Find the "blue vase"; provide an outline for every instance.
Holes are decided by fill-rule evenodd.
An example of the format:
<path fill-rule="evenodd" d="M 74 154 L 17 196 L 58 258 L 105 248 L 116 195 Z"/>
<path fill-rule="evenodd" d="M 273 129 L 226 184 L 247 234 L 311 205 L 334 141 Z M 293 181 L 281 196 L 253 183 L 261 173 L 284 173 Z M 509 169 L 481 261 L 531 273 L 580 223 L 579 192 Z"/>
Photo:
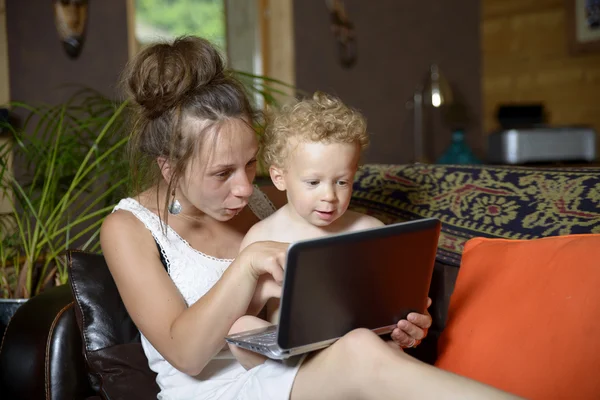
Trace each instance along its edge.
<path fill-rule="evenodd" d="M 465 132 L 462 130 L 456 130 L 452 132 L 452 139 L 451 143 L 442 156 L 438 159 L 437 163 L 442 164 L 481 164 L 481 162 L 474 154 L 466 142 L 465 137 Z"/>

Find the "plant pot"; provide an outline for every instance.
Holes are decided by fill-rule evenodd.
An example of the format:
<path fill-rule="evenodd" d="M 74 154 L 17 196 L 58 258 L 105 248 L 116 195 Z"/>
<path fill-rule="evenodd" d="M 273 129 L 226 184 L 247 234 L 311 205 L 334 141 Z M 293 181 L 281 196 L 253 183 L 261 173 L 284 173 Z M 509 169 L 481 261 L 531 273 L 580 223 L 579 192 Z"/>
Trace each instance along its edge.
<path fill-rule="evenodd" d="M 0 338 L 3 338 L 4 332 L 10 320 L 20 306 L 25 303 L 29 299 L 0 299 Z"/>

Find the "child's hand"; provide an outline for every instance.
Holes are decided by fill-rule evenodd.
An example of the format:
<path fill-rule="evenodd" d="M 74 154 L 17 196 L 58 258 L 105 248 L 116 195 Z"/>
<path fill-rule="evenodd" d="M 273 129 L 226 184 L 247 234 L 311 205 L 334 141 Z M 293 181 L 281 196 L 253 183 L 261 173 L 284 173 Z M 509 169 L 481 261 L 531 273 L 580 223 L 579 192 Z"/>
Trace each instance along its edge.
<path fill-rule="evenodd" d="M 281 298 L 282 287 L 279 283 L 274 280 L 272 276 L 265 274 L 260 277 L 256 287 L 254 296 L 263 306 L 269 299 L 274 298 Z"/>
<path fill-rule="evenodd" d="M 275 281 L 271 275 L 263 274 L 258 280 L 256 288 L 248 309 L 248 314 L 256 315 L 266 304 L 269 299 L 274 298 L 280 298 L 281 296 L 282 288 L 280 284 Z"/>
<path fill-rule="evenodd" d="M 428 329 L 431 325 L 432 319 L 428 311 L 425 311 L 426 314 L 411 313 L 407 316 L 407 320 L 400 320 L 391 335 L 392 340 L 399 346 L 403 348 L 409 348 L 416 347 L 427 334 Z M 432 300 L 429 297 L 427 307 L 431 305 Z"/>

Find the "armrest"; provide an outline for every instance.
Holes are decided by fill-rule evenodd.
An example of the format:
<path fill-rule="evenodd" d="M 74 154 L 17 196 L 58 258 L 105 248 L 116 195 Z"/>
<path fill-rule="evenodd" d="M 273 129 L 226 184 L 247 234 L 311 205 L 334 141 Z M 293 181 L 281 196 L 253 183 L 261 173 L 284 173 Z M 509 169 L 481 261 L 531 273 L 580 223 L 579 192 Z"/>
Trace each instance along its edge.
<path fill-rule="evenodd" d="M 73 299 L 69 285 L 62 285 L 48 290 L 30 299 L 19 308 L 8 325 L 0 349 L 0 392 L 3 398 L 63 400 L 83 399 L 94 395 L 87 378 L 86 368 L 82 350 L 82 341 L 75 319 Z"/>

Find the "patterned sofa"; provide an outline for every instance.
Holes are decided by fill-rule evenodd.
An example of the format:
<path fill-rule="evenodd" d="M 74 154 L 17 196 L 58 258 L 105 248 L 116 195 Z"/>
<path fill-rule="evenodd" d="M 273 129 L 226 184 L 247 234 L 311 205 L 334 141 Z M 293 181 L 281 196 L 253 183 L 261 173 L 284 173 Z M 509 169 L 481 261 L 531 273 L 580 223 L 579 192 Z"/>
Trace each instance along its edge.
<path fill-rule="evenodd" d="M 430 292 L 433 303 L 430 309 L 434 321 L 427 340 L 412 353 L 419 358 L 431 363 L 435 362 L 437 338 L 445 326 L 448 306 L 460 264 L 463 244 L 472 237 L 497 237 L 515 239 L 529 239 L 550 236 L 583 233 L 600 233 L 600 168 L 576 169 L 572 168 L 558 169 L 481 166 L 457 166 L 418 164 L 408 165 L 372 165 L 364 165 L 359 171 L 355 181 L 351 208 L 374 216 L 386 223 L 429 217 L 438 217 L 443 223 L 435 269 Z"/>

